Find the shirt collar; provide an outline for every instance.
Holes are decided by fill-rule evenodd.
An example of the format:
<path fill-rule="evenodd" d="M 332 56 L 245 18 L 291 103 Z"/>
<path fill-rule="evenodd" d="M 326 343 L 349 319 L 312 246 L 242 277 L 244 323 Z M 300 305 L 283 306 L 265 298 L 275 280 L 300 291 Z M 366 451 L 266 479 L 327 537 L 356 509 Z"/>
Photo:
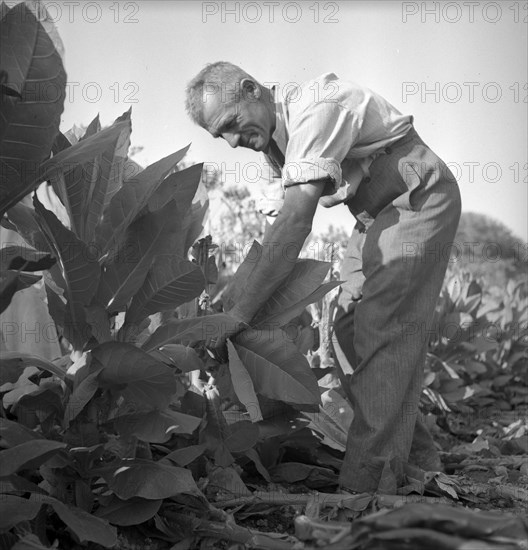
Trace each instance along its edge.
<path fill-rule="evenodd" d="M 287 141 L 286 122 L 284 105 L 278 96 L 277 86 L 273 86 L 271 89 L 275 106 L 276 118 L 275 125 L 275 129 L 271 137 L 277 144 L 282 153 L 285 154 L 286 151 Z"/>

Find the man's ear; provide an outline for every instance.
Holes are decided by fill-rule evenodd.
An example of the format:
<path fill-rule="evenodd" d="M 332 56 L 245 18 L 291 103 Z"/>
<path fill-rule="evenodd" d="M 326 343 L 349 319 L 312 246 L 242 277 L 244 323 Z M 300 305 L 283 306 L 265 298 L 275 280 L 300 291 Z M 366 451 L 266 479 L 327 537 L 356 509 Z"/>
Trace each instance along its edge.
<path fill-rule="evenodd" d="M 258 100 L 261 96 L 261 89 L 259 85 L 253 80 L 249 78 L 242 79 L 240 84 L 242 93 L 242 97 L 247 100 L 252 101 Z"/>

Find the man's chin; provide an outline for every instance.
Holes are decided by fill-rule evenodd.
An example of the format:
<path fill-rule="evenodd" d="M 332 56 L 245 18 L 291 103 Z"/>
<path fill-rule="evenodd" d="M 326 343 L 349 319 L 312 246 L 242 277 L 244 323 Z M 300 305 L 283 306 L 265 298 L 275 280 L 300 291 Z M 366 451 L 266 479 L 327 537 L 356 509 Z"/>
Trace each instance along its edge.
<path fill-rule="evenodd" d="M 257 152 L 267 152 L 269 147 L 269 140 L 266 144 L 264 140 L 261 135 L 256 135 L 251 138 L 242 146 L 249 149 L 253 150 Z"/>
<path fill-rule="evenodd" d="M 261 141 L 260 140 L 256 142 L 251 142 L 246 145 L 245 146 L 245 147 L 254 151 L 259 152 L 266 151 L 267 149 L 268 148 L 263 146 Z"/>

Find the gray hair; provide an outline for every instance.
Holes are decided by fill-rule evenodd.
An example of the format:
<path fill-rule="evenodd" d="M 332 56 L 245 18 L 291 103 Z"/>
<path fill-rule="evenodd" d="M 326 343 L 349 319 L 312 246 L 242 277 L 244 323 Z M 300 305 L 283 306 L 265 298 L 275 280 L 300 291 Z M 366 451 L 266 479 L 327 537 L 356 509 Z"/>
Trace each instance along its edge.
<path fill-rule="evenodd" d="M 187 84 L 185 107 L 188 114 L 193 121 L 202 126 L 204 123 L 202 113 L 204 100 L 204 90 L 207 95 L 221 92 L 223 101 L 229 103 L 240 101 L 240 82 L 245 78 L 249 78 L 256 82 L 254 78 L 239 67 L 229 62 L 220 61 L 208 64 Z"/>

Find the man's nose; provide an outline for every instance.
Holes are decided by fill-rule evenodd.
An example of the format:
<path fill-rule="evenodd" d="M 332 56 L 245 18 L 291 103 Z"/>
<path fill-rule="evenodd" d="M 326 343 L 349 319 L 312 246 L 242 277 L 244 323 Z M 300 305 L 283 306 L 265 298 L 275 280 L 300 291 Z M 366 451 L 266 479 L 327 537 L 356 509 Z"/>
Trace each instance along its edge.
<path fill-rule="evenodd" d="M 228 133 L 224 133 L 223 135 L 224 139 L 228 142 L 231 147 L 234 148 L 238 147 L 240 140 L 240 134 L 236 133 L 237 134 Z"/>

